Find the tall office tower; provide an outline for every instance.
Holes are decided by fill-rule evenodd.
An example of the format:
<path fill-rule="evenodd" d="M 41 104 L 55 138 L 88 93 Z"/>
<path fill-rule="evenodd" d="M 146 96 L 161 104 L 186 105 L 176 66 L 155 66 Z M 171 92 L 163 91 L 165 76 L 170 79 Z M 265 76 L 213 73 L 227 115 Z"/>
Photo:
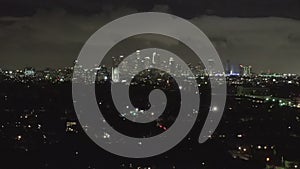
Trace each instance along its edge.
<path fill-rule="evenodd" d="M 112 67 L 112 72 L 111 73 L 112 77 L 112 81 L 115 82 L 119 82 L 120 80 L 120 73 L 118 67 Z"/>
<path fill-rule="evenodd" d="M 128 61 L 127 60 L 123 60 L 119 65 L 119 67 L 121 70 L 121 72 L 128 72 L 129 66 Z"/>
<path fill-rule="evenodd" d="M 230 60 L 228 60 L 226 61 L 225 70 L 225 74 L 230 74 L 234 73 L 233 72 L 232 67 L 230 63 Z M 231 73 L 231 72 L 232 72 L 232 73 Z"/>
<path fill-rule="evenodd" d="M 162 61 L 161 63 L 162 59 L 159 53 L 156 51 L 157 52 L 153 52 L 152 57 L 152 65 L 157 65 L 162 66 Z"/>
<path fill-rule="evenodd" d="M 132 73 L 139 73 L 136 71 L 140 68 L 141 64 L 141 55 L 140 50 L 137 50 L 135 53 L 136 60 L 135 58 L 133 65 L 133 69 L 131 69 L 132 71 Z"/>
<path fill-rule="evenodd" d="M 151 66 L 151 58 L 147 56 L 146 56 L 143 61 L 144 63 L 144 69 L 149 69 Z"/>
<path fill-rule="evenodd" d="M 168 65 L 169 63 L 168 67 L 171 74 L 175 74 L 176 76 L 176 66 L 175 61 L 173 57 L 171 57 L 170 56 L 169 61 Z"/>
<path fill-rule="evenodd" d="M 214 71 L 215 67 L 215 61 L 212 59 L 208 59 L 208 69 L 207 67 L 208 71 L 208 73 L 211 77 L 215 72 L 215 69 Z"/>
<path fill-rule="evenodd" d="M 155 65 L 156 64 L 155 60 L 156 62 L 157 53 L 155 52 L 153 52 L 152 57 L 152 64 Z"/>

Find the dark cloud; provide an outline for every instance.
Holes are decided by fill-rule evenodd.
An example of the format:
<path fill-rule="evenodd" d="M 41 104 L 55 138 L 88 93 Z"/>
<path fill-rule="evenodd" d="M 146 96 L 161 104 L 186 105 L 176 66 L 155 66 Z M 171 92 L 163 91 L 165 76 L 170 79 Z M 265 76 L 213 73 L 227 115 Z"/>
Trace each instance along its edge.
<path fill-rule="evenodd" d="M 47 67 L 59 67 L 70 66 L 76 58 L 83 44 L 91 35 L 94 32 L 106 23 L 118 17 L 137 12 L 136 10 L 126 9 L 119 10 L 114 13 L 88 16 L 76 15 L 69 13 L 62 9 L 48 11 L 46 10 L 39 10 L 36 14 L 31 17 L 4 17 L 0 18 L 0 23 L 5 23 L 10 22 L 10 24 L 3 24 L 0 28 L 0 67 L 17 69 L 15 68 L 22 68 L 26 66 L 33 66 L 40 69 Z"/>
<path fill-rule="evenodd" d="M 44 1 L 34 0 L 30 1 L 20 0 L 20 2 L 4 0 L 0 1 L 0 8 L 5 8 L 1 5 L 5 4 L 12 12 L 1 11 L 0 24 L 0 67 L 5 68 L 22 68 L 26 66 L 33 66 L 41 69 L 47 67 L 62 67 L 72 65 L 85 41 L 98 29 L 105 24 L 119 17 L 141 11 L 155 11 L 181 14 L 187 17 L 191 17 L 190 21 L 203 30 L 211 40 L 220 54 L 223 61 L 229 60 L 233 63 L 238 64 L 240 63 L 253 65 L 256 71 L 265 70 L 271 70 L 281 72 L 289 72 L 300 73 L 298 66 L 300 53 L 300 20 L 278 17 L 249 17 L 245 18 L 228 16 L 235 15 L 248 5 L 253 9 L 258 10 L 267 4 L 275 4 L 265 9 L 265 13 L 279 15 L 280 11 L 288 14 L 286 5 L 278 7 L 284 1 L 278 0 L 263 0 L 259 1 L 240 0 L 229 7 L 229 0 L 202 1 L 191 3 L 184 1 L 174 0 L 171 2 L 166 0 L 156 5 L 154 0 L 147 1 L 141 1 L 125 0 L 117 5 L 113 5 L 119 1 L 105 1 L 89 0 L 84 3 L 80 0 L 69 1 L 65 0 L 59 1 Z M 204 10 L 193 10 L 189 13 L 183 12 L 191 8 L 197 9 L 202 3 L 206 3 Z M 296 4 L 291 7 L 290 13 L 297 13 L 292 9 L 297 8 Z M 286 0 L 286 4 L 294 4 L 295 0 Z M 250 11 L 245 10 L 243 17 L 247 16 Z M 203 11 L 210 14 L 200 15 Z M 20 7 L 20 11 L 12 7 Z M 19 4 L 27 4 L 24 6 Z M 220 6 L 217 4 L 225 4 Z M 263 14 L 259 12 L 255 14 Z M 222 17 L 223 13 L 226 17 Z M 219 16 L 211 15 L 218 14 Z"/>
<path fill-rule="evenodd" d="M 120 8 L 132 8 L 140 12 L 152 10 L 156 5 L 167 5 L 172 13 L 185 18 L 192 18 L 201 15 L 214 15 L 226 17 L 264 17 L 271 16 L 295 18 L 300 19 L 300 0 L 0 0 L 0 16 L 32 16 L 40 9 L 50 9 L 61 8 L 71 13 L 86 15 L 102 12 L 113 11 Z"/>
<path fill-rule="evenodd" d="M 278 18 L 274 17 L 254 18 L 227 18 L 211 16 L 204 17 L 191 19 L 191 21 L 204 31 L 213 42 L 224 62 L 229 59 L 233 63 L 239 64 L 240 63 L 253 65 L 255 70 L 259 72 L 261 70 L 267 71 L 268 70 L 282 72 L 291 72 L 300 73 L 299 67 L 298 67 L 300 52 L 300 21 L 292 19 Z"/>

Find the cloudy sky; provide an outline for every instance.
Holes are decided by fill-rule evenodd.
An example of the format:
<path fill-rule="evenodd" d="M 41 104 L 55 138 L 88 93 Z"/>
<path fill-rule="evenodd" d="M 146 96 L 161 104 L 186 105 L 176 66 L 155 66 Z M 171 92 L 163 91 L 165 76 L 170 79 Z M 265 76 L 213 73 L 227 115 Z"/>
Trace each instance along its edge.
<path fill-rule="evenodd" d="M 300 2 L 296 0 L 204 0 L 197 1 L 187 0 L 164 0 L 160 1 L 150 0 L 122 0 L 118 1 L 92 0 L 64 0 L 60 1 L 40 0 L 0 0 L 0 68 L 5 69 L 20 69 L 26 66 L 31 66 L 41 69 L 48 67 L 52 67 L 57 68 L 72 65 L 85 41 L 98 29 L 105 24 L 119 17 L 129 14 L 146 11 L 154 11 L 171 13 L 187 19 L 199 27 L 208 36 L 215 46 L 225 64 L 228 59 L 231 63 L 238 64 L 251 64 L 256 72 L 264 71 L 300 73 L 299 65 L 300 61 Z"/>

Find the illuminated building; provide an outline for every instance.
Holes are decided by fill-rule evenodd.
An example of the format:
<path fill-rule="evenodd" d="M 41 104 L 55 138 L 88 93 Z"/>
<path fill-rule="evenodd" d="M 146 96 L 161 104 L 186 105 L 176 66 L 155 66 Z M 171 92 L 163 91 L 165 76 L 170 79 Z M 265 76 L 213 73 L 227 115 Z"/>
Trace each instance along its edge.
<path fill-rule="evenodd" d="M 152 59 L 152 64 L 155 65 L 156 64 L 155 60 L 156 60 L 157 53 L 155 52 L 153 52 Z"/>
<path fill-rule="evenodd" d="M 208 62 L 208 73 L 211 77 L 214 73 L 214 71 L 215 61 L 213 59 L 209 59 Z"/>
<path fill-rule="evenodd" d="M 246 76 L 251 76 L 252 74 L 251 70 L 252 72 L 252 66 L 240 65 L 241 69 L 241 75 Z"/>
<path fill-rule="evenodd" d="M 32 68 L 25 68 L 24 73 L 25 76 L 34 76 L 35 74 L 35 70 Z"/>
<path fill-rule="evenodd" d="M 116 67 L 115 69 L 113 66 L 112 71 L 112 81 L 115 82 L 119 82 L 120 80 L 120 73 L 118 68 Z"/>
<path fill-rule="evenodd" d="M 66 124 L 66 132 L 77 132 L 76 127 L 77 123 L 72 121 L 67 121 Z"/>

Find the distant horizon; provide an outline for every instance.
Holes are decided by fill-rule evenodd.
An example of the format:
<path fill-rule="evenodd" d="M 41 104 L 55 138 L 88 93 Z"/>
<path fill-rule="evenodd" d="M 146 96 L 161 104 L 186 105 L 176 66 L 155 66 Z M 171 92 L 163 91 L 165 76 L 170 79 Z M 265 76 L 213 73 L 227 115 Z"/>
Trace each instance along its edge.
<path fill-rule="evenodd" d="M 48 69 L 55 70 L 63 69 L 68 68 L 73 68 L 74 66 L 55 67 L 35 68 L 37 67 L 29 66 L 25 66 L 22 68 L 10 68 L 12 69 L 0 67 L 0 70 L 5 71 L 10 71 L 25 70 L 27 68 L 32 68 L 36 71 L 43 71 Z M 279 72 L 267 70 L 266 71 L 262 70 L 258 71 L 252 71 L 252 73 L 257 74 L 288 74 L 295 75 L 299 76 L 300 74 L 300 73 L 288 72 Z M 234 71 L 233 73 L 239 73 L 235 71 Z M 107 67 L 111 67 L 113 66 L 109 66 Z M 238 65 L 240 64 L 235 64 Z M 206 69 L 201 69 L 204 70 Z M 251 66 L 250 64 L 249 66 Z M 217 72 L 216 74 L 218 74 Z"/>

